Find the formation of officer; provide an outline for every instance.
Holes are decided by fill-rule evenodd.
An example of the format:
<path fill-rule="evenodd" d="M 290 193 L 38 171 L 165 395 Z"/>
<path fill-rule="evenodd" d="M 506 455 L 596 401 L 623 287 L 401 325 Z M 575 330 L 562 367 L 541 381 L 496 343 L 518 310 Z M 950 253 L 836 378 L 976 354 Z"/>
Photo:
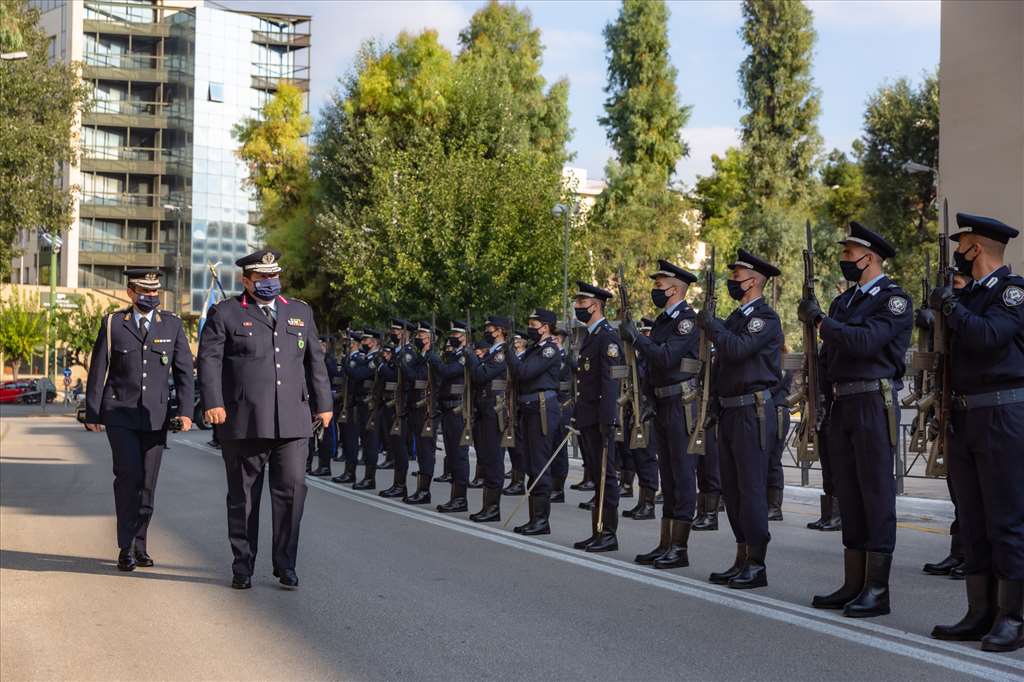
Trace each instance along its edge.
<path fill-rule="evenodd" d="M 85 428 L 92 432 L 106 431 L 112 454 L 114 499 L 119 552 L 117 566 L 121 571 L 133 571 L 137 566 L 150 567 L 155 564 L 147 551 L 147 533 L 154 511 L 156 484 L 172 416 L 177 418 L 176 430 L 189 431 L 194 401 L 193 360 L 181 319 L 167 311 L 158 309 L 161 285 L 159 269 L 151 268 L 126 269 L 128 297 L 133 305 L 104 316 L 91 355 L 86 396 Z M 171 415 L 168 406 L 170 380 L 175 387 L 178 415 Z"/>
<path fill-rule="evenodd" d="M 232 588 L 250 589 L 257 552 L 260 502 L 268 463 L 273 523 L 272 550 L 273 573 L 284 587 L 298 587 L 296 568 L 300 525 L 307 488 L 304 475 L 307 441 L 313 434 L 313 416 L 326 426 L 333 418 L 332 396 L 312 310 L 306 303 L 282 296 L 280 254 L 266 248 L 235 261 L 242 272 L 243 294 L 221 301 L 210 309 L 200 339 L 198 357 L 200 388 L 207 421 L 217 426 L 226 471 L 228 535 L 233 555 Z"/>
<path fill-rule="evenodd" d="M 508 371 L 506 363 L 507 335 L 512 323 L 505 317 L 491 316 L 485 320 L 483 330 L 483 346 L 478 354 L 467 354 L 466 358 L 470 371 L 474 416 L 473 429 L 473 440 L 482 487 L 482 509 L 469 516 L 473 522 L 496 522 L 501 520 L 501 508 L 502 486 L 504 479 L 504 454 L 501 446 L 502 434 L 506 431 L 507 409 Z"/>
<path fill-rule="evenodd" d="M 469 447 L 466 435 L 465 405 L 464 401 L 467 375 L 468 335 L 468 324 L 460 321 L 452 321 L 443 354 L 432 352 L 428 357 L 434 372 L 438 375 L 439 403 L 442 438 L 445 453 L 446 477 L 451 484 L 451 493 L 449 501 L 437 506 L 438 512 L 453 513 L 468 511 L 466 493 L 469 480 Z"/>

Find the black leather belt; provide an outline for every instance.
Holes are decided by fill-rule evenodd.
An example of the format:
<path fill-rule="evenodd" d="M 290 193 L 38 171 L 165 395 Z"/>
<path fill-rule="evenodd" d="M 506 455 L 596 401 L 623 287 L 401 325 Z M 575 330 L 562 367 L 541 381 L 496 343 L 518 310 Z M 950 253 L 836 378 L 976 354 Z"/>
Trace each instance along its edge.
<path fill-rule="evenodd" d="M 835 398 L 868 393 L 876 393 L 880 392 L 881 388 L 880 380 L 866 380 L 862 381 L 843 382 L 833 384 L 832 391 L 833 397 Z"/>
<path fill-rule="evenodd" d="M 567 393 L 571 392 L 571 382 L 560 382 L 557 390 L 561 393 Z"/>
<path fill-rule="evenodd" d="M 666 386 L 658 387 L 654 387 L 654 393 L 657 398 L 662 399 L 682 394 L 684 391 L 696 388 L 697 382 L 694 378 L 686 381 Z"/>
<path fill-rule="evenodd" d="M 397 382 L 393 382 L 387 381 L 384 385 L 384 390 L 387 391 L 392 391 L 392 392 L 397 390 L 398 386 Z"/>
<path fill-rule="evenodd" d="M 538 402 L 543 397 L 546 399 L 551 399 L 556 397 L 556 394 L 554 390 L 547 390 L 541 392 L 526 394 L 517 396 L 518 402 L 523 403 L 531 403 Z"/>
<path fill-rule="evenodd" d="M 507 380 L 495 379 L 490 382 L 490 386 L 491 390 L 498 391 L 503 391 L 507 389 Z"/>
<path fill-rule="evenodd" d="M 730 397 L 721 397 L 718 399 L 720 404 L 723 408 L 734 408 L 755 405 L 759 398 L 765 402 L 771 400 L 771 392 L 767 389 L 756 393 Z"/>
<path fill-rule="evenodd" d="M 1024 402 L 1024 387 L 1004 390 L 981 394 L 965 395 L 953 395 L 953 409 L 960 411 L 1001 406 Z"/>
<path fill-rule="evenodd" d="M 449 393 L 451 395 L 457 395 L 461 396 L 464 390 L 464 384 L 456 384 L 450 386 Z"/>

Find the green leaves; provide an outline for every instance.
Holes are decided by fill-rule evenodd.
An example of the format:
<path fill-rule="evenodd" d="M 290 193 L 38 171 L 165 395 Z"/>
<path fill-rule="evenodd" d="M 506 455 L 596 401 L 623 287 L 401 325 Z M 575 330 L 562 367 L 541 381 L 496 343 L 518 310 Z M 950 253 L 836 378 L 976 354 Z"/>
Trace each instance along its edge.
<path fill-rule="evenodd" d="M 15 379 L 21 361 L 30 361 L 34 352 L 46 342 L 46 315 L 32 308 L 24 298 L 13 296 L 7 300 L 0 303 L 0 354 L 12 362 Z"/>

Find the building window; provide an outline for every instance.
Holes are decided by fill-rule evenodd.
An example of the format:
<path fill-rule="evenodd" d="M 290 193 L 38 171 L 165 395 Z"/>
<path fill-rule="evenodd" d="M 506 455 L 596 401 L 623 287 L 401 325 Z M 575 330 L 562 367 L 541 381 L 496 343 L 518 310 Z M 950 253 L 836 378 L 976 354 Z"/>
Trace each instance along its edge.
<path fill-rule="evenodd" d="M 224 102 L 224 87 L 223 83 L 213 82 L 209 83 L 208 97 L 209 101 L 216 102 Z"/>

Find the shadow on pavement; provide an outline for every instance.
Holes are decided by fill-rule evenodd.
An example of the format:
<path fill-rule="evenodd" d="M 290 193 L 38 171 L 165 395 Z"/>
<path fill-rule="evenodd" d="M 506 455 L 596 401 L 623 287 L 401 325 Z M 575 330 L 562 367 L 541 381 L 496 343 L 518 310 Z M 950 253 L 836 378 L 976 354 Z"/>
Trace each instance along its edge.
<path fill-rule="evenodd" d="M 223 584 L 223 579 L 198 575 L 179 575 L 155 572 L 145 569 L 137 569 L 131 572 L 119 572 L 116 567 L 116 560 L 100 558 L 38 553 L 10 550 L 0 550 L 0 567 L 6 570 L 14 570 L 38 572 L 53 572 L 76 573 L 88 575 L 104 575 L 162 581 L 185 582 L 207 584 Z M 193 568 L 176 565 L 159 565 L 155 568 L 174 570 L 194 570 Z"/>

